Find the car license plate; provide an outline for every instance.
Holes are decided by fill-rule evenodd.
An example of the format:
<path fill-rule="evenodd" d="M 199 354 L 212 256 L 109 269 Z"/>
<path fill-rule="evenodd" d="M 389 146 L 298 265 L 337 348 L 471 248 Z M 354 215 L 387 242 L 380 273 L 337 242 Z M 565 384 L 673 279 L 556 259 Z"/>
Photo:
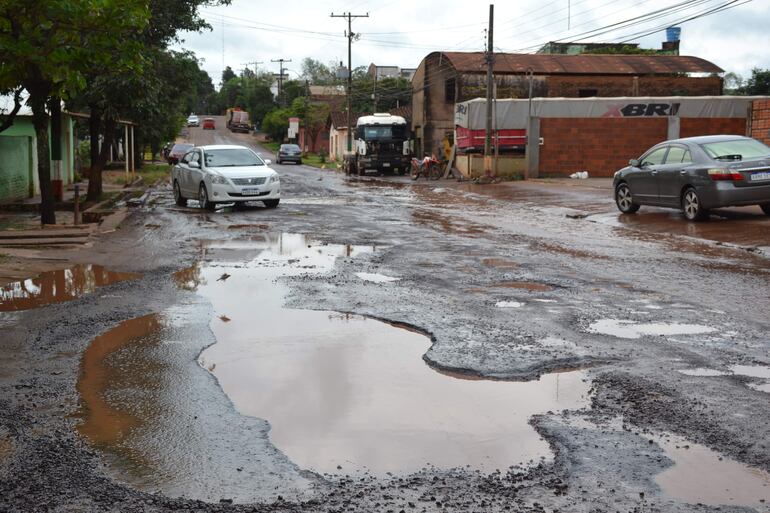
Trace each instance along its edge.
<path fill-rule="evenodd" d="M 382 165 L 384 166 L 382 167 L 390 167 L 390 163 L 386 162 L 385 161 Z"/>
<path fill-rule="evenodd" d="M 245 188 L 243 189 L 242 190 L 242 194 L 245 195 L 258 195 L 261 191 L 257 188 Z"/>
<path fill-rule="evenodd" d="M 751 181 L 761 181 L 770 180 L 770 172 L 760 172 L 758 173 L 752 173 L 751 176 Z"/>

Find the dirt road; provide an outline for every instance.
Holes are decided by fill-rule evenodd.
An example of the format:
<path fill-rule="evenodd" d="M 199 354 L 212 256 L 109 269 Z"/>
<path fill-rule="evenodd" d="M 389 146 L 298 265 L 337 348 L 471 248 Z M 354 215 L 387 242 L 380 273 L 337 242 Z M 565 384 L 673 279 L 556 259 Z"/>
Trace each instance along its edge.
<path fill-rule="evenodd" d="M 537 182 L 482 186 L 373 177 L 360 179 L 304 166 L 273 165 L 281 176 L 283 199 L 275 211 L 256 203 L 240 211 L 224 208 L 213 213 L 175 206 L 169 186 L 156 189 L 145 207 L 81 258 L 83 263 L 138 275 L 86 289 L 74 299 L 30 310 L 0 313 L 0 511 L 768 511 L 770 498 L 770 365 L 767 310 L 770 305 L 769 219 L 752 209 L 727 211 L 703 225 L 690 225 L 671 212 L 648 208 L 633 216 L 619 216 L 604 185 Z M 190 130 L 195 144 L 236 143 L 255 147 L 253 134 L 228 134 L 219 118 L 217 131 Z"/>

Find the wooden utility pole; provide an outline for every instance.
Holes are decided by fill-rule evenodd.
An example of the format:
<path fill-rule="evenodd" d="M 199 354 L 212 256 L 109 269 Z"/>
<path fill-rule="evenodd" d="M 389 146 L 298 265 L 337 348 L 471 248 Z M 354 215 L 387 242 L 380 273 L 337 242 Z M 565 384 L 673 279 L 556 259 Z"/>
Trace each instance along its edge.
<path fill-rule="evenodd" d="M 348 153 L 352 152 L 352 103 L 351 99 L 352 93 L 352 41 L 355 35 L 352 31 L 352 18 L 369 17 L 368 12 L 364 15 L 354 15 L 349 12 L 339 15 L 331 14 L 331 17 L 336 18 L 347 18 L 348 22 L 348 30 L 346 35 L 348 39 L 348 64 L 347 87 L 347 149 Z"/>
<path fill-rule="evenodd" d="M 493 42 L 494 5 L 490 4 L 489 9 L 489 25 L 486 57 L 487 69 L 486 100 L 486 122 L 485 145 L 484 153 L 485 157 L 491 156 L 492 136 L 492 122 L 493 108 L 492 104 L 493 94 L 493 69 L 494 65 Z"/>
<path fill-rule="evenodd" d="M 276 62 L 280 63 L 279 67 L 280 71 L 278 77 L 278 96 L 280 100 L 281 105 L 284 105 L 284 99 L 282 95 L 283 91 L 282 87 L 284 74 L 283 73 L 284 69 L 283 66 L 284 62 L 292 62 L 290 59 L 288 60 L 282 58 L 274 60 L 271 60 L 271 62 Z"/>

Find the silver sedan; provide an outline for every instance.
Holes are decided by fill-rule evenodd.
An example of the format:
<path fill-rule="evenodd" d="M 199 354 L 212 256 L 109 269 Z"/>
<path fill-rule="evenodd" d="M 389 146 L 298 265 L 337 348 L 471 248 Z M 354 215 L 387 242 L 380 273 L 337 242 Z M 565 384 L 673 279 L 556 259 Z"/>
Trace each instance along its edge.
<path fill-rule="evenodd" d="M 686 138 L 665 141 L 654 146 L 637 159 L 631 159 L 628 166 L 616 172 L 613 179 L 615 202 L 622 213 L 634 213 L 643 205 L 680 208 L 688 220 L 694 221 L 708 219 L 709 209 L 731 206 L 759 205 L 766 215 L 770 215 L 770 147 L 751 138 L 732 135 L 717 135 Z"/>

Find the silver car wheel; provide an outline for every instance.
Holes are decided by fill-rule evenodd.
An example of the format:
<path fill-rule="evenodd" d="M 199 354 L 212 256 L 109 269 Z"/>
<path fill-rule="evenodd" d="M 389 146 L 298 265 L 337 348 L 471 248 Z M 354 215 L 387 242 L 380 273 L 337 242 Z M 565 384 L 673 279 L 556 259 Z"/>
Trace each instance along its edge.
<path fill-rule="evenodd" d="M 694 221 L 699 221 L 707 218 L 708 214 L 707 210 L 703 208 L 700 202 L 700 198 L 694 188 L 689 188 L 685 193 L 682 199 L 682 210 L 687 220 Z"/>
<path fill-rule="evenodd" d="M 639 210 L 639 205 L 635 203 L 630 189 L 626 183 L 622 183 L 615 189 L 615 199 L 619 210 L 623 213 L 630 214 L 634 213 Z"/>
<path fill-rule="evenodd" d="M 202 182 L 199 189 L 199 205 L 201 209 L 208 210 L 214 210 L 215 206 L 208 198 L 207 191 L 205 186 Z"/>

